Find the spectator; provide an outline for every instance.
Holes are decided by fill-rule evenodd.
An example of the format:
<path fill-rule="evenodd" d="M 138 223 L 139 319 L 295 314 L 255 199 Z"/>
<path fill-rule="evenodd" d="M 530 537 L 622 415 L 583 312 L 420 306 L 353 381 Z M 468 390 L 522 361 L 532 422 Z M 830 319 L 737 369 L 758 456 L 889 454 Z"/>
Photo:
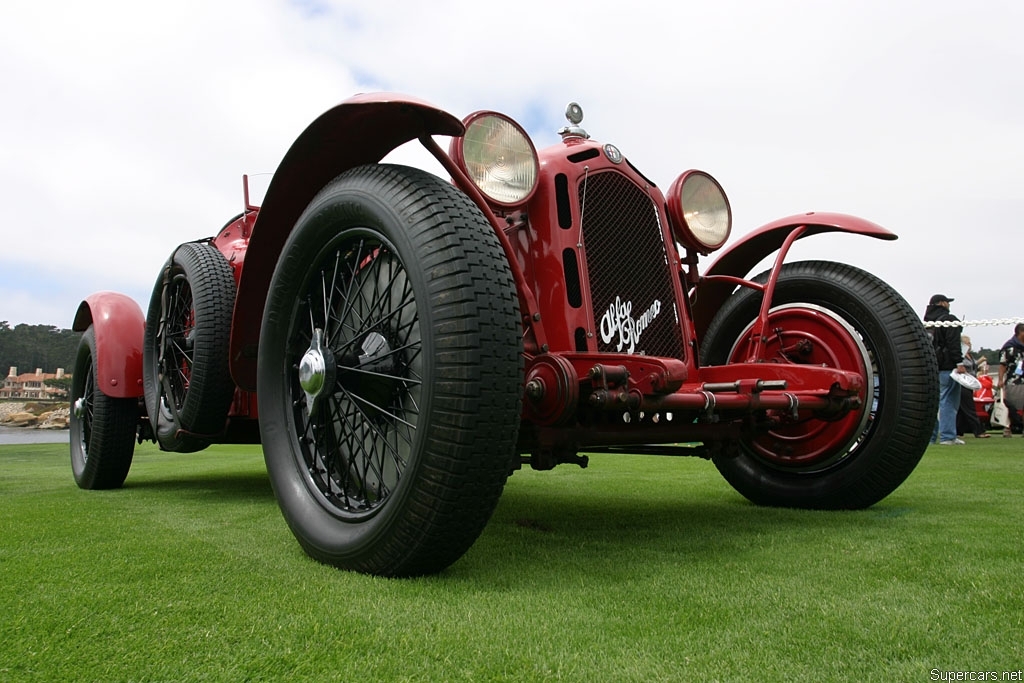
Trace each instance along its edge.
<path fill-rule="evenodd" d="M 1021 425 L 1020 411 L 1024 406 L 1024 323 L 1018 323 L 1014 329 L 1014 335 L 1002 347 L 1000 351 L 1000 364 L 998 373 L 997 386 L 1002 387 L 1002 399 L 1009 411 L 1011 426 L 1004 427 L 1003 437 L 1012 437 L 1013 428 Z"/>
<path fill-rule="evenodd" d="M 964 386 L 960 386 L 959 407 L 957 417 L 957 431 L 959 436 L 970 432 L 977 438 L 989 438 L 989 434 L 985 430 L 980 421 L 976 410 L 974 398 L 974 391 Z M 972 354 L 971 340 L 967 335 L 961 335 L 961 343 L 962 363 L 967 375 L 977 378 L 979 365 Z"/>
<path fill-rule="evenodd" d="M 986 408 L 986 412 L 991 413 L 991 404 L 994 403 L 994 393 L 993 389 L 994 385 L 992 378 L 989 374 L 989 368 L 987 360 L 983 356 L 978 359 L 978 378 L 981 388 L 974 392 L 974 397 L 976 401 L 980 401 Z"/>
<path fill-rule="evenodd" d="M 938 421 L 933 436 L 933 443 L 937 438 L 939 445 L 961 445 L 965 442 L 958 438 L 956 432 L 956 422 L 960 401 L 960 385 L 949 376 L 953 369 L 964 372 L 960 342 L 962 327 L 958 324 L 940 325 L 927 328 L 931 336 L 938 364 L 938 371 L 940 389 Z M 923 321 L 939 323 L 959 323 L 958 318 L 949 312 L 949 305 L 954 300 L 940 293 L 931 297 Z"/>

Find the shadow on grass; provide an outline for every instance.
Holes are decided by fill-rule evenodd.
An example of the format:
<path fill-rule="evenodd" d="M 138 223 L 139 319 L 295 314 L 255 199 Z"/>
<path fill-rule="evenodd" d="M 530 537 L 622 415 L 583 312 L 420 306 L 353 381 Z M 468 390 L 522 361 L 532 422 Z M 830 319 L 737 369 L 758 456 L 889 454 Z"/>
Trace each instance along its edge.
<path fill-rule="evenodd" d="M 521 576 L 529 583 L 548 573 L 566 571 L 567 563 L 580 571 L 628 575 L 642 565 L 686 565 L 723 562 L 733 564 L 752 554 L 783 547 L 833 548 L 842 553 L 855 546 L 899 539 L 918 516 L 918 509 L 883 502 L 866 510 L 813 511 L 757 506 L 740 497 L 715 495 L 705 499 L 645 499 L 643 494 L 586 497 L 575 494 L 533 496 L 530 491 L 507 491 L 480 540 L 464 558 L 447 570 L 441 577 L 474 580 L 493 571 L 488 565 L 500 566 L 499 573 L 515 584 Z"/>
<path fill-rule="evenodd" d="M 258 500 L 274 501 L 274 496 L 268 475 L 264 472 L 232 472 L 194 473 L 168 476 L 155 476 L 133 479 L 130 475 L 123 488 L 134 491 L 150 491 L 176 495 L 196 499 L 205 499 L 209 498 L 260 501 Z"/>
<path fill-rule="evenodd" d="M 504 585 L 536 581 L 539 575 L 569 571 L 599 571 L 611 576 L 635 570 L 638 564 L 664 565 L 727 561 L 731 563 L 749 553 L 802 540 L 812 547 L 822 543 L 840 546 L 863 543 L 865 538 L 897 538 L 921 516 L 917 504 L 882 502 L 865 511 L 811 511 L 756 506 L 717 482 L 711 485 L 701 477 L 680 481 L 678 487 L 668 486 L 657 476 L 642 482 L 623 474 L 631 483 L 629 489 L 611 489 L 599 478 L 579 486 L 582 478 L 511 480 L 485 530 L 467 554 L 437 578 L 446 581 L 498 580 Z M 249 502 L 276 506 L 268 474 L 248 463 L 242 472 L 226 466 L 182 462 L 182 470 L 157 469 L 130 474 L 124 488 L 145 495 L 202 502 Z M 574 488 L 557 488 L 567 483 Z"/>

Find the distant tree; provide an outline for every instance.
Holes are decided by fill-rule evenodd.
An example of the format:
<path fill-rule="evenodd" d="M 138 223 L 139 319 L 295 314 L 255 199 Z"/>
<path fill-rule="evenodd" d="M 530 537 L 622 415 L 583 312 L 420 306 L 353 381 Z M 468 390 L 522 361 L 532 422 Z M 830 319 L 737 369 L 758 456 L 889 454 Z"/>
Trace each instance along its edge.
<path fill-rule="evenodd" d="M 71 388 L 71 378 L 67 376 L 65 376 L 58 378 L 44 380 L 44 385 L 50 387 L 58 389 L 62 392 L 59 396 L 68 396 Z"/>
<path fill-rule="evenodd" d="M 53 373 L 60 367 L 72 373 L 81 333 L 48 325 L 37 325 L 19 324 L 12 328 L 8 321 L 0 321 L 0 371 L 5 376 L 10 367 L 17 367 L 19 373 L 31 372 L 38 368 L 48 373 Z"/>

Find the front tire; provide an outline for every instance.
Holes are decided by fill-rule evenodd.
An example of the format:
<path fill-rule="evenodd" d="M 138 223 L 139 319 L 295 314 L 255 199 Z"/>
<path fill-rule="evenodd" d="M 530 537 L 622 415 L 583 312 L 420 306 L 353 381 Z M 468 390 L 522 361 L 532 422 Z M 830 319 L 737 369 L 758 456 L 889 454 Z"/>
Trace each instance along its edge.
<path fill-rule="evenodd" d="M 493 229 L 471 202 L 452 186 L 425 172 L 403 167 L 379 165 L 354 168 L 326 186 L 303 213 L 283 250 L 272 279 L 261 332 L 258 362 L 261 437 L 271 482 L 285 518 L 300 544 L 312 557 L 341 568 L 384 576 L 408 576 L 438 572 L 459 558 L 479 536 L 496 505 L 513 462 L 521 408 L 522 358 L 515 289 L 507 262 Z"/>
<path fill-rule="evenodd" d="M 766 350 L 775 362 L 813 363 L 863 373 L 868 382 L 868 393 L 861 409 L 834 421 L 811 419 L 746 436 L 739 456 L 714 458 L 717 468 L 736 490 L 757 504 L 820 509 L 854 509 L 870 506 L 887 496 L 906 479 L 922 457 L 930 439 L 938 403 L 937 365 L 923 326 L 908 303 L 892 288 L 871 274 L 843 264 L 812 261 L 784 265 L 779 278 L 766 331 Z M 762 302 L 762 293 L 743 287 L 725 303 L 709 326 L 703 342 L 703 365 L 718 365 L 745 360 L 749 331 Z M 754 279 L 766 283 L 767 272 Z"/>
<path fill-rule="evenodd" d="M 133 398 L 114 398 L 102 393 L 97 384 L 97 355 L 94 329 L 91 325 L 82 336 L 76 357 L 70 394 L 71 405 L 69 431 L 72 471 L 76 484 L 83 489 L 113 489 L 123 486 L 131 465 L 139 413 L 139 401 Z"/>

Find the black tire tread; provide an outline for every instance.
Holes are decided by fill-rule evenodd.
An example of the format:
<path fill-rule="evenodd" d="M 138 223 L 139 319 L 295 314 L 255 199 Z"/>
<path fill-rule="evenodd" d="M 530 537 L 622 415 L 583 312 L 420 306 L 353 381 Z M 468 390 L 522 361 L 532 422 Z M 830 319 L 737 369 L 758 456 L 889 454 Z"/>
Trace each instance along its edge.
<path fill-rule="evenodd" d="M 507 261 L 493 230 L 477 209 L 462 193 L 429 173 L 401 166 L 375 165 L 356 168 L 336 178 L 311 202 L 307 215 L 352 197 L 392 212 L 405 229 L 415 261 L 404 266 L 421 268 L 427 283 L 429 317 L 420 316 L 421 334 L 432 334 L 434 373 L 430 405 L 420 420 L 426 432 L 416 472 L 405 472 L 415 478 L 405 501 L 388 501 L 404 505 L 385 537 L 370 550 L 353 555 L 337 549 L 315 547 L 304 538 L 301 520 L 292 518 L 283 501 L 281 507 L 300 543 L 312 557 L 344 568 L 377 575 L 402 576 L 429 574 L 442 570 L 464 554 L 480 534 L 499 500 L 515 454 L 521 406 L 522 357 L 516 292 Z M 273 285 L 263 326 L 274 325 Z M 273 459 L 294 456 L 272 453 L 264 436 L 268 468 L 274 471 Z M 260 376 L 263 380 L 264 349 L 261 343 Z"/>
<path fill-rule="evenodd" d="M 177 452 L 193 452 L 207 447 L 224 428 L 235 389 L 228 365 L 230 332 L 236 289 L 231 268 L 222 254 L 212 245 L 203 241 L 181 244 L 169 259 L 155 285 L 147 316 L 144 357 L 144 383 L 147 411 L 162 449 Z M 159 404 L 162 388 L 159 381 L 158 342 L 163 286 L 163 271 L 171 267 L 183 269 L 191 289 L 195 314 L 195 339 L 191 383 L 180 412 L 180 423 L 167 423 L 160 415 Z"/>

